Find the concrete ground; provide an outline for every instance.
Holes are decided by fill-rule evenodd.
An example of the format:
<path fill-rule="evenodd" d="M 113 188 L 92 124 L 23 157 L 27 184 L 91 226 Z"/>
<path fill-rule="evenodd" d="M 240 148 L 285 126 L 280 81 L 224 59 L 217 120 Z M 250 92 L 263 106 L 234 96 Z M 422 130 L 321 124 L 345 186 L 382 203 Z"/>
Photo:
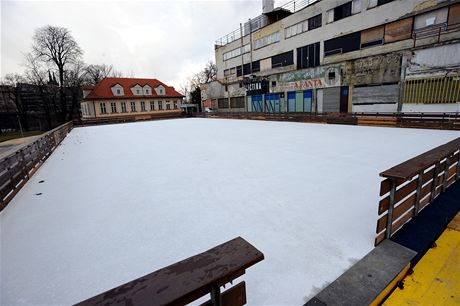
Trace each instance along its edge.
<path fill-rule="evenodd" d="M 460 305 L 460 271 L 460 214 L 459 212 L 436 242 L 434 246 L 425 254 L 415 267 L 413 273 L 405 278 L 403 288 L 397 288 L 385 302 L 384 305 Z"/>

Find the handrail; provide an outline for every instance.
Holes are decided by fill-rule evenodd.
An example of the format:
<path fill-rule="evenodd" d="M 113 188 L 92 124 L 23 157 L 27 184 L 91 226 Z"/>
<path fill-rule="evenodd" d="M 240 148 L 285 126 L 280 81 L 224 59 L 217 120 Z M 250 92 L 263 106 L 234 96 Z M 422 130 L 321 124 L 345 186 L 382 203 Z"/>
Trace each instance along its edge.
<path fill-rule="evenodd" d="M 381 173 L 380 172 L 380 176 L 393 179 L 405 181 L 411 178 L 418 173 L 423 170 L 440 162 L 448 156 L 453 154 L 455 152 L 460 148 L 460 137 L 449 142 L 424 153 L 406 161 L 387 170 Z"/>
<path fill-rule="evenodd" d="M 217 246 L 207 251 L 171 265 L 112 289 L 81 302 L 75 305 L 81 306 L 92 305 L 109 305 L 121 303 L 128 305 L 183 305 L 193 302 L 210 292 L 212 305 L 243 305 L 242 301 L 246 301 L 245 290 L 245 283 L 243 282 L 220 294 L 220 287 L 245 274 L 245 270 L 264 259 L 264 254 L 257 249 L 240 236 L 227 242 Z"/>
<path fill-rule="evenodd" d="M 17 149 L 6 155 L 0 159 L 0 211 L 3 210 L 22 187 L 50 155 L 70 131 L 74 127 L 71 121 L 43 134 L 38 138 L 31 142 L 20 145 Z"/>
<path fill-rule="evenodd" d="M 436 197 L 454 183 L 460 179 L 460 137 L 445 144 L 439 146 L 380 173 L 380 176 L 386 178 L 381 182 L 380 193 L 381 199 L 379 203 L 378 210 L 379 218 L 377 222 L 375 245 L 377 245 L 385 239 L 389 238 L 407 222 L 417 215 L 426 206 L 433 202 Z"/>

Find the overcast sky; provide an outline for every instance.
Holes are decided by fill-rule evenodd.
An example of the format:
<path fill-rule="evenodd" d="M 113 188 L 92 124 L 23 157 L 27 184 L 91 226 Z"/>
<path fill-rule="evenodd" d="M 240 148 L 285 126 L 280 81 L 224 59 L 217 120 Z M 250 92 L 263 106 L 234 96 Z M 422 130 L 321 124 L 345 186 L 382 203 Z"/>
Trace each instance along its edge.
<path fill-rule="evenodd" d="M 1 77 L 8 73 L 23 72 L 24 53 L 30 52 L 34 30 L 47 24 L 68 28 L 84 53 L 83 60 L 89 64 L 110 64 L 127 76 L 137 77 L 156 78 L 177 88 L 191 75 L 203 68 L 208 60 L 214 60 L 214 40 L 238 28 L 240 23 L 259 15 L 262 9 L 262 0 L 228 1 L 90 1 L 7 1 L 1 0 L 1 58 L 0 69 Z"/>

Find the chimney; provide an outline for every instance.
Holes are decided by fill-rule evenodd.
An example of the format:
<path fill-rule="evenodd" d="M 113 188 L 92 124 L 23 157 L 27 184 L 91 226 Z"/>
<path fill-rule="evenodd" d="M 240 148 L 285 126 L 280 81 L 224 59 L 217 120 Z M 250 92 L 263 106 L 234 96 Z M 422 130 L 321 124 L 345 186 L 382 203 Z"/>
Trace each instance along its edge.
<path fill-rule="evenodd" d="M 269 13 L 270 12 L 274 10 L 274 0 L 262 0 L 262 10 L 263 14 Z"/>

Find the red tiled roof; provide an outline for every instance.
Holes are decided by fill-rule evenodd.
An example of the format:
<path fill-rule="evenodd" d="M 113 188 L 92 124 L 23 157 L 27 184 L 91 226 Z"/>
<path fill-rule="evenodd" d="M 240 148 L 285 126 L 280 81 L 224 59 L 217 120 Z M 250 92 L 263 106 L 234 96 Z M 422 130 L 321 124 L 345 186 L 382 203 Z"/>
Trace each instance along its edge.
<path fill-rule="evenodd" d="M 185 97 L 178 92 L 172 87 L 168 86 L 156 79 L 123 78 L 105 78 L 98 83 L 85 99 L 85 100 L 102 99 L 116 99 L 139 98 L 162 98 L 175 97 L 180 98 Z M 143 86 L 148 84 L 151 88 L 151 95 L 134 95 L 131 90 L 132 86 L 133 87 L 137 85 Z M 111 88 L 118 84 L 123 87 L 124 95 L 118 96 L 113 95 Z M 160 85 L 162 85 L 165 89 L 165 95 L 157 95 L 155 88 Z"/>

